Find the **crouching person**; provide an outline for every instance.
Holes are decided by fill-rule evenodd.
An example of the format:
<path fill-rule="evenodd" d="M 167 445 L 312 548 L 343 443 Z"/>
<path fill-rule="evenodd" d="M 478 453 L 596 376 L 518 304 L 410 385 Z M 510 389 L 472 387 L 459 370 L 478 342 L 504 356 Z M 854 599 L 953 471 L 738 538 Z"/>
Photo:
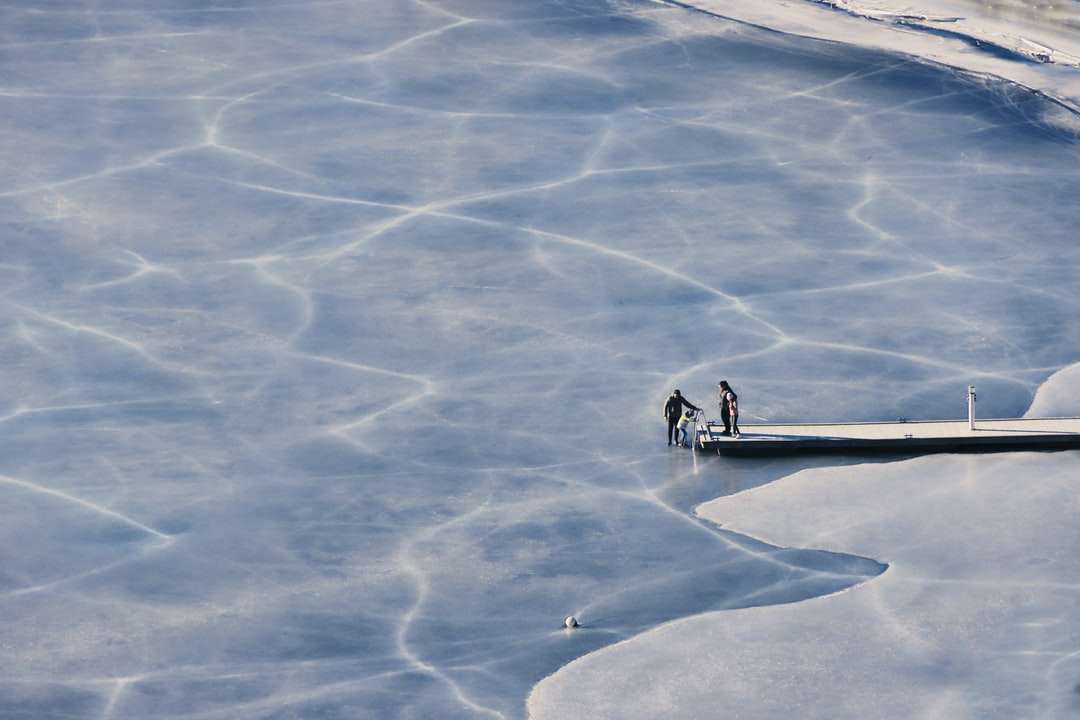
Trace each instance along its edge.
<path fill-rule="evenodd" d="M 692 447 L 692 440 L 690 437 L 688 428 L 692 426 L 697 416 L 697 411 L 688 407 L 683 413 L 678 422 L 678 432 L 679 436 L 678 443 L 687 448 Z"/>

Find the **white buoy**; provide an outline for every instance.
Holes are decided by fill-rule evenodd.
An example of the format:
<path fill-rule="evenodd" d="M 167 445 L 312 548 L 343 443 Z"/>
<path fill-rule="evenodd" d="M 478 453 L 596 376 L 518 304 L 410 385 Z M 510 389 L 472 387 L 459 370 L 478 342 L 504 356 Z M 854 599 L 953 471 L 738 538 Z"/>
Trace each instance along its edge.
<path fill-rule="evenodd" d="M 575 617 L 571 615 L 566 618 L 564 622 L 564 626 L 568 629 L 573 629 L 579 627 L 579 623 Z"/>

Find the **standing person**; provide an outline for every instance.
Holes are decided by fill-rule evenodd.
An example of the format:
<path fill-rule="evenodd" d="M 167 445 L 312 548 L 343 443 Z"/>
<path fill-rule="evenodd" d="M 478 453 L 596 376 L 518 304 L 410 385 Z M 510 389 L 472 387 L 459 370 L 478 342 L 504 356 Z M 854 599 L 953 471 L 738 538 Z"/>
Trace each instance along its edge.
<path fill-rule="evenodd" d="M 680 389 L 675 389 L 668 398 L 664 406 L 663 414 L 668 423 L 668 445 L 675 443 L 677 439 L 676 428 L 685 406 L 697 411 L 700 409 L 681 396 Z"/>
<path fill-rule="evenodd" d="M 719 398 L 718 398 L 724 430 L 722 434 L 736 437 L 739 437 L 737 395 L 732 389 L 726 380 L 722 380 L 719 384 Z"/>

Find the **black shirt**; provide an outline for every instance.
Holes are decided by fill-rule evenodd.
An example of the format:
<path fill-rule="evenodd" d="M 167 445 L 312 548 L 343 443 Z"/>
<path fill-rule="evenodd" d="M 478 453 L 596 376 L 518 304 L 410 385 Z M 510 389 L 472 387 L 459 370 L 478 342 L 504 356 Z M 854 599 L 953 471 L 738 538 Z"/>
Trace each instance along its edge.
<path fill-rule="evenodd" d="M 688 407 L 696 411 L 701 410 L 681 396 L 672 395 L 668 398 L 664 408 L 664 414 L 667 419 L 678 419 L 682 414 L 683 410 L 683 406 Z"/>

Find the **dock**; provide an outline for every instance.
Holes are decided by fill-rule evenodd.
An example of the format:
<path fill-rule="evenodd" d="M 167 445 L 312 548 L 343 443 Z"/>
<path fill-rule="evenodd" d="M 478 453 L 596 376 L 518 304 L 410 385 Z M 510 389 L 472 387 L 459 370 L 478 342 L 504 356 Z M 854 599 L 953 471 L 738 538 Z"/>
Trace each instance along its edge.
<path fill-rule="evenodd" d="M 711 421 L 698 423 L 695 446 L 697 450 L 710 453 L 748 455 L 796 454 L 826 452 L 855 454 L 876 453 L 917 454 L 939 452 L 992 452 L 1026 450 L 1061 450 L 1080 447 L 1080 418 L 1021 418 L 971 420 L 915 421 L 805 424 L 740 424 L 741 436 L 736 438 L 723 435 L 723 426 Z"/>

